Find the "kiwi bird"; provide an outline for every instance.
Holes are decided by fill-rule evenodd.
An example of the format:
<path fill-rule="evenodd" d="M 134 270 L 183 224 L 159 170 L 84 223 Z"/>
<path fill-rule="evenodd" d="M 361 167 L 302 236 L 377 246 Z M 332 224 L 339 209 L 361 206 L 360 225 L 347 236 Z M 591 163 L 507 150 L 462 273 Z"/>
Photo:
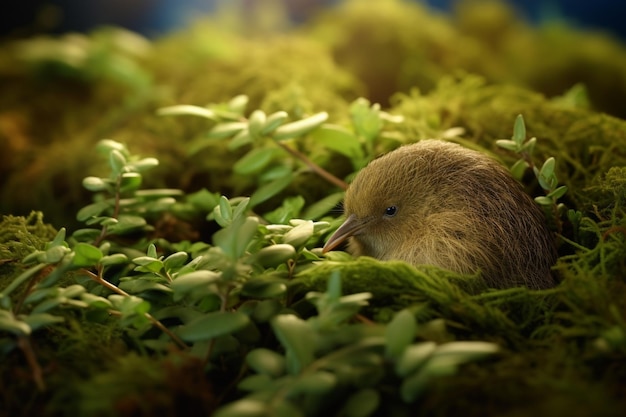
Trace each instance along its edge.
<path fill-rule="evenodd" d="M 344 200 L 345 221 L 328 240 L 323 249 L 324 254 L 347 241 L 347 251 L 356 256 L 365 255 L 384 260 L 402 260 L 414 265 L 429 264 L 464 274 L 480 273 L 488 286 L 498 288 L 524 286 L 535 289 L 548 288 L 555 285 L 550 269 L 557 259 L 554 238 L 547 225 L 543 213 L 533 200 L 503 166 L 484 154 L 449 142 L 429 139 L 403 146 L 372 161 L 356 175 L 346 192 Z"/>

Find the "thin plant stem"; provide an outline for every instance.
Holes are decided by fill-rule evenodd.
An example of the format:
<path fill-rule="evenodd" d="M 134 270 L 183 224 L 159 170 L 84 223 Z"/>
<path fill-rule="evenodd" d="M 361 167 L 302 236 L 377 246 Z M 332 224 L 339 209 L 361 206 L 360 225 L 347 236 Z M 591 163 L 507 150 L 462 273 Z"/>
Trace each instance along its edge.
<path fill-rule="evenodd" d="M 18 346 L 23 353 L 29 366 L 31 370 L 34 381 L 38 389 L 42 392 L 46 390 L 46 385 L 43 376 L 43 372 L 41 367 L 37 360 L 34 350 L 33 350 L 29 336 L 20 336 L 17 340 Z"/>
<path fill-rule="evenodd" d="M 120 204 L 121 196 L 120 189 L 121 187 L 122 175 L 118 175 L 116 182 L 115 190 L 114 211 L 112 217 L 116 219 L 119 217 L 120 209 Z M 102 241 L 106 238 L 107 234 L 107 227 L 105 224 L 102 228 L 100 235 L 96 239 L 93 244 L 94 246 L 98 247 Z"/>
<path fill-rule="evenodd" d="M 145 317 L 156 327 L 162 331 L 166 334 L 177 344 L 179 348 L 184 349 L 188 347 L 185 342 L 172 332 L 158 320 L 149 313 L 145 313 Z M 129 297 L 130 295 L 118 287 L 102 278 L 101 273 L 96 274 L 88 270 L 82 270 L 87 275 L 94 281 L 98 283 L 108 289 L 122 296 Z"/>
<path fill-rule="evenodd" d="M 306 165 L 314 172 L 332 184 L 335 185 L 344 190 L 348 189 L 348 184 L 335 176 L 318 165 L 312 161 L 305 155 L 297 150 L 290 147 L 283 143 L 279 141 L 275 141 L 280 147 L 290 154 L 296 158 L 300 160 Z"/>

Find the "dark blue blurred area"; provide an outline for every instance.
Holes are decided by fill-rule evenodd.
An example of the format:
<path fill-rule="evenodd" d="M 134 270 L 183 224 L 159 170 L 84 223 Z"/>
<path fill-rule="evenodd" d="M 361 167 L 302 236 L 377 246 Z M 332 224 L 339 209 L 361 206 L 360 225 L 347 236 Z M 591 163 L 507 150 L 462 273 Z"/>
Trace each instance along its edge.
<path fill-rule="evenodd" d="M 11 11 L 0 14 L 0 36 L 24 36 L 44 32 L 61 33 L 71 31 L 85 32 L 102 25 L 118 25 L 154 38 L 186 25 L 194 17 L 212 12 L 221 0 L 32 0 L 13 3 Z M 555 19 L 567 22 L 575 27 L 606 31 L 626 41 L 626 0 L 508 0 L 519 12 L 521 16 L 534 23 Z M 303 21 L 320 9 L 341 0 L 282 0 L 286 7 L 289 17 L 295 22 Z M 447 11 L 452 8 L 456 0 L 420 0 L 438 9 Z M 241 0 L 241 4 L 259 7 L 263 0 Z"/>

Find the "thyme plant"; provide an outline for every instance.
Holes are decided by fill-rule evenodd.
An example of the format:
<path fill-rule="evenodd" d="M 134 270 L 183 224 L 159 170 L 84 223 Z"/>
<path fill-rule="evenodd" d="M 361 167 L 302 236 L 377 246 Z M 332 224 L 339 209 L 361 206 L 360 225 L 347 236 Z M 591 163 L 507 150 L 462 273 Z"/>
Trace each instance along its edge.
<path fill-rule="evenodd" d="M 238 416 L 254 410 L 258 415 L 321 415 L 329 413 L 366 416 L 375 413 L 389 384 L 399 387 L 396 396 L 408 404 L 419 398 L 434 378 L 456 373 L 464 363 L 493 355 L 499 346 L 484 342 L 452 342 L 440 344 L 418 339 L 418 323 L 412 311 L 402 310 L 386 325 L 359 320 L 358 311 L 368 303 L 371 293 L 342 294 L 340 274 L 329 275 L 326 291 L 297 295 L 298 273 L 323 260 L 318 245 L 321 235 L 330 225 L 326 222 L 289 218 L 282 224 L 267 224 L 251 211 L 255 200 L 251 197 L 230 198 L 203 192 L 206 215 L 220 227 L 209 242 L 182 242 L 165 245 L 188 249 L 164 251 L 145 237 L 153 214 L 167 212 L 187 197 L 178 189 L 142 189 L 143 175 L 159 161 L 131 154 L 123 144 L 106 139 L 97 146 L 109 158 L 109 176 L 84 178 L 83 185 L 95 193 L 94 202 L 80 209 L 76 216 L 88 226 L 69 235 L 63 227 L 43 249 L 34 251 L 23 259 L 26 269 L 0 291 L 0 325 L 3 358 L 15 350 L 21 351 L 28 363 L 35 385 L 42 391 L 46 390 L 45 374 L 31 341 L 57 326 L 63 326 L 72 311 L 85 312 L 92 321 L 115 316 L 118 325 L 144 356 L 177 351 L 201 358 L 207 379 L 226 374 L 229 383 L 218 389 L 219 416 Z M 299 125 L 301 129 L 313 129 L 309 121 Z"/>

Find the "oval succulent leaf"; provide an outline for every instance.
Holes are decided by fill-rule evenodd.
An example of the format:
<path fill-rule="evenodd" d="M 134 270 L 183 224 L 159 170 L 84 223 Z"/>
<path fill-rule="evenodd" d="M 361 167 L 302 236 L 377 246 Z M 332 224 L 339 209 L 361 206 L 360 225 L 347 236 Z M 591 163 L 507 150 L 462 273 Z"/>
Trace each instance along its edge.
<path fill-rule="evenodd" d="M 109 188 L 110 184 L 101 178 L 93 176 L 89 176 L 84 178 L 82 183 L 85 188 L 90 191 L 96 192 L 106 190 Z"/>
<path fill-rule="evenodd" d="M 516 118 L 514 125 L 514 130 L 512 138 L 513 141 L 520 146 L 524 141 L 526 137 L 526 130 L 524 121 L 523 117 L 520 113 Z"/>
<path fill-rule="evenodd" d="M 274 378 L 281 376 L 285 373 L 286 367 L 285 357 L 271 350 L 263 348 L 257 348 L 248 353 L 246 357 L 246 362 L 256 373 L 268 375 Z"/>
<path fill-rule="evenodd" d="M 223 312 L 219 311 L 204 315 L 183 325 L 177 330 L 177 334 L 184 340 L 190 342 L 194 342 L 210 340 L 223 335 L 231 334 L 242 329 L 249 324 L 250 320 L 248 316 L 242 313 L 236 312 Z"/>
<path fill-rule="evenodd" d="M 397 313 L 392 320 L 386 327 L 385 339 L 386 341 L 386 355 L 392 358 L 399 357 L 412 342 L 415 336 L 417 329 L 417 324 L 414 316 L 410 311 L 405 309 Z"/>
<path fill-rule="evenodd" d="M 268 116 L 264 125 L 261 130 L 261 135 L 265 135 L 269 134 L 278 128 L 288 118 L 288 114 L 283 111 L 278 111 Z"/>
<path fill-rule="evenodd" d="M 314 341 L 315 334 L 309 323 L 292 314 L 276 315 L 270 322 L 276 336 L 289 355 L 291 355 L 291 360 L 288 364 L 288 370 L 290 374 L 298 374 L 314 360 Z"/>
<path fill-rule="evenodd" d="M 206 118 L 212 120 L 216 120 L 216 115 L 214 111 L 206 108 L 192 105 L 176 105 L 158 109 L 157 114 L 161 116 L 173 116 L 188 115 L 201 117 Z"/>
<path fill-rule="evenodd" d="M 255 110 L 250 116 L 248 120 L 248 129 L 251 136 L 253 140 L 259 139 L 262 135 L 261 131 L 266 122 L 266 114 L 261 110 Z"/>
<path fill-rule="evenodd" d="M 324 112 L 320 112 L 305 119 L 283 125 L 276 129 L 273 135 L 272 135 L 275 140 L 283 140 L 303 135 L 323 124 L 328 118 L 328 113 Z"/>
<path fill-rule="evenodd" d="M 287 261 L 296 257 L 296 250 L 291 244 L 276 244 L 261 249 L 250 258 L 248 262 L 252 264 L 257 264 L 265 268 L 275 267 Z"/>

